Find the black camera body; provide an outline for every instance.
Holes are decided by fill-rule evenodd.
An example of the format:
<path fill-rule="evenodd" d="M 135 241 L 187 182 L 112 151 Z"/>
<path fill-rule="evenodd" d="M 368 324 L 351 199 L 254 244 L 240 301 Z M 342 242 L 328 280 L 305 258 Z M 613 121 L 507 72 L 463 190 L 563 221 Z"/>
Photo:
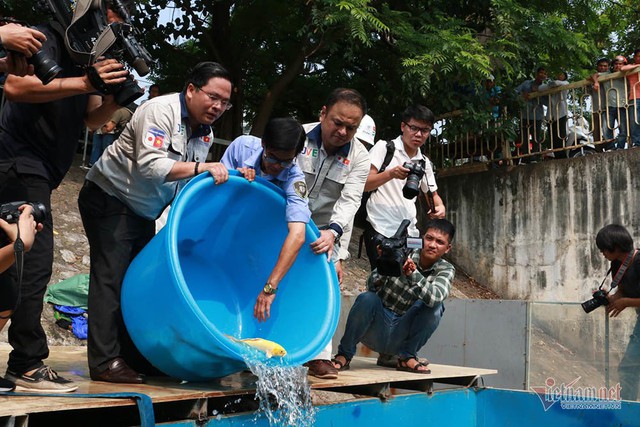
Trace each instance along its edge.
<path fill-rule="evenodd" d="M 407 199 L 412 199 L 418 196 L 420 188 L 420 181 L 425 173 L 425 169 L 422 162 L 415 163 L 409 162 L 405 162 L 403 165 L 404 168 L 409 169 L 409 172 L 405 186 L 403 188 L 403 196 Z"/>
<path fill-rule="evenodd" d="M 38 223 L 43 223 L 45 219 L 47 211 L 43 203 L 35 202 L 15 201 L 17 202 L 11 202 L 0 205 L 0 218 L 9 223 L 17 223 L 21 214 L 19 207 L 23 205 L 30 205 L 33 209 L 33 216 L 37 224 Z"/>
<path fill-rule="evenodd" d="M 155 63 L 148 52 L 138 41 L 136 37 L 139 33 L 132 23 L 130 15 L 121 0 L 110 0 L 111 6 L 122 18 L 123 22 L 108 24 L 105 0 L 36 0 L 35 4 L 38 8 L 51 16 L 56 27 L 62 28 L 67 49 L 76 63 L 87 67 L 89 77 L 93 86 L 104 94 L 113 94 L 116 102 L 121 106 L 126 106 L 140 97 L 144 94 L 144 89 L 140 88 L 134 80 L 132 75 L 127 76 L 127 81 L 114 85 L 106 85 L 94 71 L 89 70 L 99 57 L 112 58 L 133 68 L 141 77 L 148 74 L 151 66 Z"/>
<path fill-rule="evenodd" d="M 392 237 L 382 239 L 379 243 L 381 250 L 381 254 L 377 261 L 377 270 L 380 275 L 387 276 L 398 277 L 402 275 L 404 264 L 412 250 L 418 248 L 422 248 L 422 240 L 418 238 L 412 238 L 408 237 L 408 227 L 411 221 L 405 218 L 402 222 L 396 232 Z"/>
<path fill-rule="evenodd" d="M 593 298 L 589 300 L 582 303 L 581 305 L 585 313 L 589 313 L 601 306 L 605 306 L 609 304 L 606 291 L 600 289 L 593 293 Z"/>

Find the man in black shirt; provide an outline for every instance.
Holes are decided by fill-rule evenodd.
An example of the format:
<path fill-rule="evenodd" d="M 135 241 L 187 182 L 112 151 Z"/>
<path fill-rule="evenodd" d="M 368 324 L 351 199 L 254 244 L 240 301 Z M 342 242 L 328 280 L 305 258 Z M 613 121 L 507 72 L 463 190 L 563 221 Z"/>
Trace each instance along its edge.
<path fill-rule="evenodd" d="M 0 203 L 23 200 L 43 203 L 47 210 L 42 232 L 38 233 L 32 250 L 25 256 L 21 287 L 18 292 L 15 267 L 0 275 L 0 313 L 11 314 L 12 321 L 9 330 L 9 342 L 14 349 L 10 354 L 5 378 L 15 384 L 17 389 L 41 392 L 72 392 L 78 387 L 62 377 L 42 362 L 49 354 L 45 333 L 40 323 L 44 293 L 52 272 L 53 252 L 53 225 L 50 199 L 51 191 L 58 186 L 71 165 L 84 123 L 91 129 L 96 129 L 106 122 L 119 107 L 111 94 L 100 98 L 83 70 L 73 63 L 66 49 L 62 36 L 49 25 L 37 27 L 47 37 L 42 47 L 45 54 L 64 69 L 58 77 L 46 86 L 35 76 L 17 77 L 10 74 L 4 87 L 7 100 L 0 122 Z M 102 80 L 109 85 L 122 83 L 128 74 L 121 64 L 112 58 L 95 63 L 94 67 Z M 108 18 L 110 22 L 122 19 L 111 8 L 107 0 Z M 0 320 L 1 328 L 7 320 Z"/>
<path fill-rule="evenodd" d="M 601 229 L 596 236 L 596 245 L 607 260 L 611 262 L 611 275 L 619 281 L 617 287 L 610 290 L 607 297 L 609 301 L 606 310 L 610 317 L 616 317 L 627 308 L 635 308 L 637 313 L 640 306 L 640 254 L 638 250 L 634 249 L 633 240 L 630 234 L 622 225 L 610 224 Z M 618 368 L 621 390 L 621 398 L 625 400 L 637 400 L 640 387 L 640 318 L 639 318 L 630 337 L 627 348 Z M 616 277 L 623 264 L 628 258 L 628 267 L 620 272 L 621 277 Z"/>

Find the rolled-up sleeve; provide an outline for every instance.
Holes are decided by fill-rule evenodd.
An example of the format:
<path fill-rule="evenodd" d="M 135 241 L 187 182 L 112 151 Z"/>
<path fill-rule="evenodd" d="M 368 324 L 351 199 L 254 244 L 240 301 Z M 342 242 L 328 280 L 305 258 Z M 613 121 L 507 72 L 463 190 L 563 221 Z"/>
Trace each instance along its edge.
<path fill-rule="evenodd" d="M 175 164 L 176 160 L 168 158 L 168 150 L 171 144 L 172 131 L 173 129 L 172 123 L 173 111 L 169 105 L 155 105 L 154 108 L 145 108 L 134 120 L 132 124 L 134 126 L 136 138 L 135 144 L 136 150 L 136 159 L 140 173 L 147 178 L 155 181 L 164 182 Z"/>

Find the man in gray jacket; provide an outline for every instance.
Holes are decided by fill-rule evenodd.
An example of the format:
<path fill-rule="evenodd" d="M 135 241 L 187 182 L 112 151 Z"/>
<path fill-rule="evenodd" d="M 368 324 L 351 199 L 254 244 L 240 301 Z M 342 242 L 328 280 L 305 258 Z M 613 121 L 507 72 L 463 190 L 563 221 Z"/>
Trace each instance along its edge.
<path fill-rule="evenodd" d="M 354 217 L 360 205 L 363 191 L 370 167 L 370 160 L 366 148 L 355 139 L 355 134 L 362 119 L 366 112 L 366 103 L 361 94 L 352 89 L 339 88 L 334 90 L 329 96 L 320 113 L 320 122 L 304 125 L 307 137 L 302 153 L 297 156 L 298 163 L 305 176 L 312 219 L 321 231 L 320 237 L 311 244 L 312 250 L 318 254 L 327 253 L 329 262 L 333 260 L 340 283 L 342 279 L 342 261 L 348 257 L 348 246 L 352 230 Z M 330 379 L 337 378 L 338 372 L 330 361 L 331 357 L 331 343 L 315 359 L 305 364 L 309 369 L 309 374 L 319 378 Z"/>

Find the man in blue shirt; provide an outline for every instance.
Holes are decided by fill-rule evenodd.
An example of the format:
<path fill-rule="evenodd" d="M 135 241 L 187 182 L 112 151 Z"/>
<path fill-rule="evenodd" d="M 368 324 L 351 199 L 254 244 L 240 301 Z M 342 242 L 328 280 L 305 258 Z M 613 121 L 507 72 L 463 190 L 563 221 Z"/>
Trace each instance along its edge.
<path fill-rule="evenodd" d="M 284 242 L 277 261 L 258 297 L 254 309 L 254 316 L 260 321 L 266 321 L 270 316 L 270 310 L 279 284 L 294 262 L 305 240 L 305 229 L 311 215 L 308 205 L 307 189 L 304 174 L 294 162 L 295 158 L 302 150 L 306 137 L 303 127 L 293 118 L 279 118 L 270 120 L 267 125 L 262 139 L 248 135 L 236 138 L 227 149 L 221 161 L 228 169 L 237 169 L 251 182 L 257 175 L 284 190 L 286 199 L 286 220 L 288 224 L 288 235 Z"/>

